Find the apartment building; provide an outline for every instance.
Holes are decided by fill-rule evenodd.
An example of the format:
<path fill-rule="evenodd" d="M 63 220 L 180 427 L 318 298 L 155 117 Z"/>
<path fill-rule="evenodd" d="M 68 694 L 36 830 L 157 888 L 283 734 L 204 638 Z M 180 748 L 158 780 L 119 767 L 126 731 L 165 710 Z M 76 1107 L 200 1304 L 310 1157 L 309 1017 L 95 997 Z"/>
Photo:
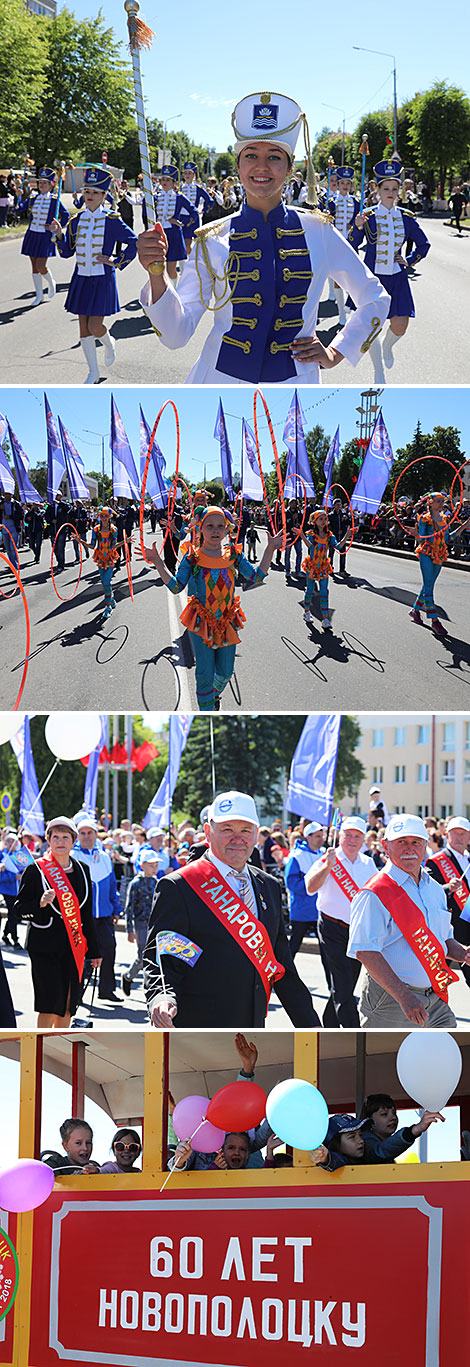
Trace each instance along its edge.
<path fill-rule="evenodd" d="M 359 714 L 361 738 L 356 752 L 367 773 L 355 795 L 342 801 L 342 810 L 346 814 L 368 811 L 369 789 L 374 784 L 380 786 L 382 796 L 390 813 L 407 811 L 424 816 L 447 817 L 453 815 L 464 815 L 470 820 L 470 714 L 461 713 L 454 715 L 448 712 L 435 714 L 423 713 L 397 713 Z"/>

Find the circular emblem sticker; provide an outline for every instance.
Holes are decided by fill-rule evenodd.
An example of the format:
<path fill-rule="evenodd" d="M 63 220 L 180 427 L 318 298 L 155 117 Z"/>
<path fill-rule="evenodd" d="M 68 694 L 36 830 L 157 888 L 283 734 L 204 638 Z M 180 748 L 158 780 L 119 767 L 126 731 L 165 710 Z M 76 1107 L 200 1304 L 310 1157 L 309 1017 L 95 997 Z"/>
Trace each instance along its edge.
<path fill-rule="evenodd" d="M 4 1230 L 0 1226 L 0 1321 L 4 1318 L 13 1305 L 17 1293 L 19 1272 L 17 1254 L 13 1244 Z"/>
<path fill-rule="evenodd" d="M 231 810 L 233 804 L 231 800 L 227 799 L 224 801 L 219 803 L 219 808 L 220 812 L 227 812 Z"/>

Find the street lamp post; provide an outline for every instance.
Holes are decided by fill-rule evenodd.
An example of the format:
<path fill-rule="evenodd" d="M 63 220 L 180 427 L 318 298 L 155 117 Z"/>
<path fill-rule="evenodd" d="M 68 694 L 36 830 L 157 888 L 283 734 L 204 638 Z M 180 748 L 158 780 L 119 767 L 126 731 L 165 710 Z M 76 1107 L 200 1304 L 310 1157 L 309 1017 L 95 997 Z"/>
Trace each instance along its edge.
<path fill-rule="evenodd" d="M 102 454 L 101 471 L 102 495 L 103 501 L 105 498 L 105 488 L 104 484 L 105 476 L 105 437 L 108 433 L 104 434 L 93 429 L 84 429 L 84 431 L 92 435 L 98 435 L 101 439 Z"/>
<path fill-rule="evenodd" d="M 172 121 L 181 117 L 181 114 L 177 114 L 165 120 L 164 125 L 164 133 L 163 156 L 163 165 L 165 165 L 166 157 L 166 144 L 167 128 L 167 124 Z"/>
<path fill-rule="evenodd" d="M 341 112 L 343 116 L 342 123 L 342 146 L 341 159 L 342 165 L 344 165 L 345 149 L 345 111 L 339 107 L 333 106 L 322 101 L 322 107 L 327 107 L 336 110 L 336 112 Z"/>
<path fill-rule="evenodd" d="M 383 55 L 392 58 L 393 62 L 393 125 L 394 147 L 394 151 L 398 151 L 397 144 L 397 93 L 396 70 L 396 60 L 394 54 L 377 50 L 367 49 L 353 44 L 353 50 L 356 50 L 371 53 L 375 55 Z"/>

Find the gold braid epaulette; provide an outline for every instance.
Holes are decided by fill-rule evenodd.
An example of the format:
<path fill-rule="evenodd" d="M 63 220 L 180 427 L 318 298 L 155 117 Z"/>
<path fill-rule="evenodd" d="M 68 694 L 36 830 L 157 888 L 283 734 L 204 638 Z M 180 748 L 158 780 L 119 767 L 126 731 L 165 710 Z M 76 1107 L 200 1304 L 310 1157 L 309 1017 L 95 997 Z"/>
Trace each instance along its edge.
<path fill-rule="evenodd" d="M 223 218 L 199 227 L 195 232 L 194 237 L 198 239 L 204 239 L 213 234 L 218 237 L 224 225 L 230 224 L 230 215 Z"/>
<path fill-rule="evenodd" d="M 311 207 L 303 203 L 299 208 L 295 204 L 289 207 L 294 208 L 301 218 L 303 211 L 314 216 L 330 226 L 334 226 L 334 216 L 327 212 L 321 210 L 315 206 Z"/>

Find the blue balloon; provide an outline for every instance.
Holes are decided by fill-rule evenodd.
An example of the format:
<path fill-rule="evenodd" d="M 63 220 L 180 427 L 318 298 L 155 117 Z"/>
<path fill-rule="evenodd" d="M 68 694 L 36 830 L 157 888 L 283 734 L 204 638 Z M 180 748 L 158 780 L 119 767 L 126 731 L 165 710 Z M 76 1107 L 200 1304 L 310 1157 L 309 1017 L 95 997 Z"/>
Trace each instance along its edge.
<path fill-rule="evenodd" d="M 273 1130 L 285 1143 L 304 1151 L 316 1148 L 323 1142 L 328 1129 L 329 1117 L 327 1104 L 323 1096 L 313 1084 L 300 1079 L 289 1079 L 276 1085 L 268 1097 L 266 1115 Z"/>

